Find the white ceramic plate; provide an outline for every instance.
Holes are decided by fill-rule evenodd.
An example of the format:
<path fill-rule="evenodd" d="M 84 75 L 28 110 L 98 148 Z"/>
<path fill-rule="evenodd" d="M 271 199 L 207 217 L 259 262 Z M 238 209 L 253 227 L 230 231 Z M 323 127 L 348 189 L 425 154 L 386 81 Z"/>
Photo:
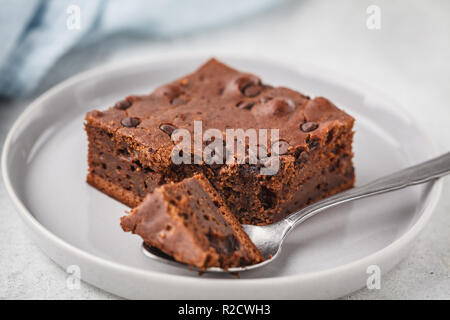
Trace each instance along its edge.
<path fill-rule="evenodd" d="M 79 265 L 82 279 L 98 287 L 123 297 L 132 298 L 284 299 L 313 298 L 336 298 L 352 292 L 366 285 L 368 265 L 378 265 L 383 274 L 396 265 L 407 253 L 412 242 L 428 221 L 440 194 L 441 181 L 351 203 L 325 212 L 307 221 L 290 235 L 278 260 L 264 268 L 240 274 L 240 279 L 227 275 L 207 274 L 200 276 L 194 272 L 180 269 L 149 260 L 140 252 L 140 237 L 122 232 L 118 221 L 127 208 L 85 184 L 87 149 L 87 141 L 83 128 L 83 114 L 94 108 L 103 108 L 129 94 L 147 94 L 157 86 L 192 71 L 204 61 L 205 57 L 145 61 L 132 64 L 102 68 L 78 75 L 53 88 L 36 100 L 16 122 L 5 142 L 2 163 L 5 184 L 31 234 L 45 253 L 61 266 Z M 222 58 L 230 65 L 259 75 L 269 83 L 288 86 L 308 94 L 326 96 L 356 118 L 356 134 L 354 146 L 357 181 L 358 185 L 394 171 L 436 156 L 432 143 L 425 134 L 396 104 L 379 93 L 326 71 L 306 66 L 298 69 L 267 61 L 239 58 Z"/>

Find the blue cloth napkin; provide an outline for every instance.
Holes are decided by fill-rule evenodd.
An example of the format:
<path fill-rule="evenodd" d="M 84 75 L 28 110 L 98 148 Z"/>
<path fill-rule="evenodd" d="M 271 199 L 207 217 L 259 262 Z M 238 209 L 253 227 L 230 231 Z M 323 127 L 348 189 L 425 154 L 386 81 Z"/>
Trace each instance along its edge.
<path fill-rule="evenodd" d="M 100 41 L 107 36 L 117 32 L 128 31 L 159 38 L 169 38 L 210 28 L 263 11 L 280 2 L 275 0 L 120 0 L 3 0 L 0 12 L 0 96 L 14 98 L 30 94 L 56 61 L 70 50 L 88 41 Z"/>

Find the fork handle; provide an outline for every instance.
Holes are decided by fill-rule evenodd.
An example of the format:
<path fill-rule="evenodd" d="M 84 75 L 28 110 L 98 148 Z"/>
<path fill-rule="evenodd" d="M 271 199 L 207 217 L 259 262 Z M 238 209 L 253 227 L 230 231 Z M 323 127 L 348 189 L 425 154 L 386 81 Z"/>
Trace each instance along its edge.
<path fill-rule="evenodd" d="M 410 186 L 427 182 L 434 179 L 444 176 L 450 173 L 450 152 L 441 156 L 411 167 L 402 170 L 378 179 L 363 186 L 353 188 L 312 204 L 290 215 L 286 220 L 293 227 L 320 212 L 328 208 L 333 207 L 339 204 L 354 200 L 371 196 L 387 192 L 404 188 Z"/>

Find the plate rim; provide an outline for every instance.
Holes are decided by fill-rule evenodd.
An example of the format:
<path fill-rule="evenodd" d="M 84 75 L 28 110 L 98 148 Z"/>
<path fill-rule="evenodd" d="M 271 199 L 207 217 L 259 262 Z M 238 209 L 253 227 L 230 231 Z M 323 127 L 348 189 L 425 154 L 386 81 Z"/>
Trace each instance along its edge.
<path fill-rule="evenodd" d="M 273 278 L 262 278 L 240 279 L 236 281 L 228 281 L 231 279 L 217 278 L 193 277 L 137 268 L 103 258 L 97 256 L 73 245 L 53 233 L 40 223 L 26 207 L 17 194 L 11 182 L 11 178 L 7 169 L 7 164 L 14 135 L 19 132 L 22 125 L 33 111 L 39 108 L 42 102 L 66 88 L 85 79 L 107 72 L 117 71 L 123 68 L 145 64 L 166 63 L 173 61 L 196 59 L 201 60 L 213 55 L 177 52 L 177 53 L 154 55 L 150 57 L 135 59 L 131 62 L 127 60 L 121 60 L 108 63 L 74 75 L 52 87 L 34 99 L 15 121 L 13 125 L 9 130 L 3 146 L 1 162 L 3 179 L 5 188 L 19 215 L 26 225 L 37 235 L 45 238 L 60 249 L 101 267 L 111 268 L 121 272 L 129 273 L 149 279 L 163 281 L 167 284 L 171 282 L 180 285 L 182 281 L 186 285 L 200 284 L 210 286 L 219 285 L 228 287 L 232 289 L 247 285 L 262 286 L 275 282 Z M 416 222 L 398 238 L 383 248 L 359 259 L 328 269 L 284 276 L 275 279 L 278 284 L 283 285 L 287 283 L 316 279 L 352 269 L 356 269 L 360 266 L 383 256 L 390 256 L 403 249 L 414 240 L 427 224 L 433 213 L 440 197 L 443 183 L 442 178 L 430 182 L 430 190 L 424 205 Z M 217 54 L 217 57 L 240 60 L 256 60 L 269 63 L 276 66 L 287 67 L 304 74 L 312 74 L 316 77 L 330 80 L 339 79 L 346 87 L 359 92 L 371 92 L 379 94 L 385 100 L 392 101 L 397 111 L 401 111 L 404 117 L 412 123 L 429 144 L 430 150 L 433 155 L 437 155 L 436 143 L 421 126 L 398 101 L 379 90 L 365 83 L 332 70 L 326 69 L 310 63 L 298 62 L 294 65 L 262 55 L 230 54 Z M 54 260 L 47 252 L 43 250 L 55 263 L 61 266 L 59 262 Z"/>

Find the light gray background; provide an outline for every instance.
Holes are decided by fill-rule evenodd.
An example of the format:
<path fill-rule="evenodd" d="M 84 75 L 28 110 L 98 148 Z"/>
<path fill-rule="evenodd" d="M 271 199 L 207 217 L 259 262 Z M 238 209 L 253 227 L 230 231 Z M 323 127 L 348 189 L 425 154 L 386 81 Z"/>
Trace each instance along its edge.
<path fill-rule="evenodd" d="M 99 44 L 91 44 L 73 51 L 57 63 L 40 87 L 40 92 L 71 75 L 98 65 L 120 60 L 147 57 L 157 54 L 189 50 L 194 53 L 217 55 L 228 53 L 263 56 L 289 63 L 311 63 L 360 80 L 396 98 L 423 127 L 427 129 L 442 153 L 450 151 L 450 1 L 443 0 L 367 1 L 362 0 L 330 1 L 307 0 L 295 2 L 259 16 L 238 22 L 234 25 L 172 40 L 145 39 L 136 36 L 116 35 Z M 43 254 L 29 238 L 1 182 L 0 187 L 0 299 L 113 299 L 118 298 L 84 283 L 79 290 L 69 290 L 66 286 L 66 273 Z M 411 253 L 398 267 L 383 278 L 381 290 L 362 290 L 344 298 L 353 299 L 450 299 L 450 180 L 446 178 L 442 196 L 431 221 L 416 243 Z M 0 143 L 2 146 L 6 135 L 13 122 L 29 103 L 28 99 L 20 102 L 0 101 Z M 381 30 L 370 30 L 366 27 L 367 7 L 373 3 L 381 8 Z"/>

